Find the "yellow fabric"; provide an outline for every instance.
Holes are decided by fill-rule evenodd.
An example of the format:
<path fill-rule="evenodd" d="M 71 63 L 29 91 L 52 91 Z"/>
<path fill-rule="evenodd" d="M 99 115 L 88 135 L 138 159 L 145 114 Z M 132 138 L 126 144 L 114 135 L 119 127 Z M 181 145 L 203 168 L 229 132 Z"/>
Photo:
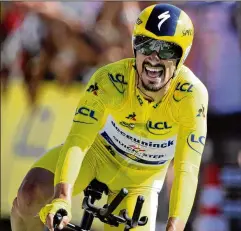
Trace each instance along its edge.
<path fill-rule="evenodd" d="M 158 203 L 158 185 L 162 184 L 161 179 L 164 179 L 166 170 L 161 172 L 152 170 L 144 171 L 134 169 L 130 169 L 127 167 L 121 167 L 118 162 L 114 161 L 103 152 L 97 152 L 92 148 L 86 153 L 78 176 L 74 186 L 74 195 L 76 195 L 83 191 L 94 178 L 96 178 L 102 182 L 106 182 L 111 191 L 110 195 L 108 197 L 108 202 L 111 202 L 118 193 L 120 188 L 128 187 L 129 194 L 122 202 L 120 206 L 113 212 L 118 215 L 120 210 L 125 208 L 128 209 L 130 217 L 133 213 L 135 204 L 138 196 L 143 195 L 145 199 L 142 210 L 141 216 L 148 216 L 149 218 L 148 224 L 133 230 L 143 231 L 147 230 L 154 231 L 156 220 L 156 215 Z M 54 173 L 61 148 L 61 145 L 52 149 L 36 162 L 33 167 L 39 167 L 47 169 Z M 104 227 L 104 231 L 123 231 L 124 229 L 122 225 L 117 228 L 106 225 Z M 118 169 L 118 172 L 115 170 Z"/>
<path fill-rule="evenodd" d="M 58 210 L 63 209 L 67 212 L 69 218 L 71 219 L 71 206 L 69 202 L 65 200 L 61 199 L 56 199 L 52 201 L 51 204 L 48 204 L 40 210 L 39 215 L 41 221 L 45 224 L 46 224 L 46 219 L 48 214 L 52 214 L 54 215 L 56 214 Z"/>
<path fill-rule="evenodd" d="M 56 168 L 54 183 L 55 185 L 59 183 L 66 182 L 72 185 L 74 185 L 74 183 L 77 177 L 80 170 L 81 164 L 83 160 L 84 156 L 81 149 L 79 147 L 75 146 L 71 147 L 71 144 L 69 144 L 69 148 L 66 153 L 64 147 L 61 151 L 60 156 L 57 164 L 58 168 Z"/>
<path fill-rule="evenodd" d="M 51 150 L 34 165 L 46 168 L 55 173 L 55 184 L 61 182 L 74 183 L 74 194 L 81 192 L 94 177 L 107 185 L 112 192 L 117 192 L 123 187 L 133 190 L 133 193 L 148 190 L 157 192 L 161 190 L 169 163 L 174 157 L 175 178 L 171 194 L 169 216 L 179 217 L 186 222 L 190 213 L 195 195 L 200 162 L 205 142 L 206 132 L 206 118 L 208 99 L 208 95 L 205 87 L 201 82 L 187 67 L 183 66 L 178 74 L 172 81 L 169 91 L 160 102 L 149 103 L 144 99 L 135 86 L 135 78 L 134 59 L 126 59 L 110 64 L 99 69 L 92 77 L 87 87 L 84 95 L 81 99 L 75 113 L 72 127 L 64 145 Z M 80 151 L 74 153 L 69 150 L 73 148 Z M 150 210 L 146 210 L 147 216 L 151 217 Z M 133 197 L 132 206 L 135 201 L 137 197 Z"/>
<path fill-rule="evenodd" d="M 179 137 L 177 144 L 176 152 L 174 160 L 174 180 L 171 193 L 170 208 L 169 213 L 169 217 L 177 217 L 181 218 L 185 223 L 188 218 L 194 201 L 196 190 L 197 185 L 199 168 L 201 160 L 201 155 L 204 148 L 205 138 L 207 130 L 206 123 L 206 115 L 208 99 L 208 95 L 206 89 L 202 88 L 197 88 L 191 97 L 187 97 L 180 102 L 179 116 L 180 120 Z"/>

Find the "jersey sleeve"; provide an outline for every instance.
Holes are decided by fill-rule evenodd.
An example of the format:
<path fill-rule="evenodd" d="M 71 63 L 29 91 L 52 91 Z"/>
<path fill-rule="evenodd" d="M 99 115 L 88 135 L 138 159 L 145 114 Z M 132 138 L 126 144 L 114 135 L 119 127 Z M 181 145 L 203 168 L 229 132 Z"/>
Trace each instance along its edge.
<path fill-rule="evenodd" d="M 169 217 L 177 217 L 186 222 L 190 214 L 195 197 L 198 180 L 198 175 L 201 159 L 201 158 L 205 143 L 207 128 L 207 119 L 208 97 L 208 93 L 205 87 L 201 82 L 194 87 L 192 92 L 188 92 L 186 97 L 178 103 L 179 107 L 178 114 L 179 130 L 176 150 L 174 158 L 174 179 L 171 192 L 170 199 Z"/>
<path fill-rule="evenodd" d="M 65 183 L 74 184 L 75 181 L 81 166 L 81 164 L 85 154 L 88 150 L 94 141 L 102 125 L 104 118 L 107 105 L 106 96 L 107 92 L 105 90 L 104 83 L 103 85 L 102 80 L 106 74 L 106 71 L 101 69 L 93 75 L 82 96 L 79 102 L 74 115 L 73 120 L 72 126 L 65 142 L 62 148 L 58 161 L 55 174 L 55 185 L 59 183 Z"/>

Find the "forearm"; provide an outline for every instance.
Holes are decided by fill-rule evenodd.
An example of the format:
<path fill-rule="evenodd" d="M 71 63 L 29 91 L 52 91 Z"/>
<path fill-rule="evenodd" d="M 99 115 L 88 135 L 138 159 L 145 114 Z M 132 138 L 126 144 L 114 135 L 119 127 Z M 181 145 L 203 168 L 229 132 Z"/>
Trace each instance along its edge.
<path fill-rule="evenodd" d="M 98 132 L 100 129 L 102 118 L 104 111 L 100 100 L 96 102 L 96 98 L 91 98 L 93 94 L 92 95 L 88 95 L 82 98 L 79 104 L 80 106 L 77 107 L 70 132 L 60 152 L 59 158 L 56 166 L 54 182 L 55 188 L 55 197 L 63 196 L 68 198 L 72 193 L 72 189 L 78 176 L 85 156 L 87 152 L 95 140 Z M 90 111 L 93 111 L 95 117 L 89 116 L 88 117 L 86 113 Z M 95 108 L 91 107 L 94 103 Z"/>
<path fill-rule="evenodd" d="M 174 158 L 174 179 L 171 191 L 170 199 L 169 216 L 167 231 L 184 231 L 185 226 L 191 212 L 196 194 L 198 179 L 198 175 L 205 143 L 207 128 L 207 123 L 208 93 L 204 85 L 200 84 L 195 85 L 191 93 L 182 99 L 176 116 L 179 120 L 180 127 L 179 128 L 176 151 Z"/>
<path fill-rule="evenodd" d="M 60 183 L 56 185 L 54 189 L 54 199 L 65 199 L 63 200 L 71 201 L 72 190 L 72 186 L 70 184 L 66 183 Z"/>
<path fill-rule="evenodd" d="M 195 198 L 198 179 L 198 169 L 197 167 L 187 163 L 183 163 L 180 168 L 178 172 L 175 173 L 173 185 L 172 187 L 170 199 L 169 218 L 178 218 L 177 225 L 186 223 L 190 214 L 193 204 Z M 176 230 L 179 231 L 184 230 L 180 228 Z"/>
<path fill-rule="evenodd" d="M 67 143 L 63 147 L 61 151 L 60 155 L 56 168 L 55 176 L 54 181 L 55 188 L 54 197 L 57 198 L 70 199 L 72 194 L 72 189 L 75 182 L 79 173 L 85 154 L 86 151 L 82 151 L 78 146 L 72 146 Z"/>

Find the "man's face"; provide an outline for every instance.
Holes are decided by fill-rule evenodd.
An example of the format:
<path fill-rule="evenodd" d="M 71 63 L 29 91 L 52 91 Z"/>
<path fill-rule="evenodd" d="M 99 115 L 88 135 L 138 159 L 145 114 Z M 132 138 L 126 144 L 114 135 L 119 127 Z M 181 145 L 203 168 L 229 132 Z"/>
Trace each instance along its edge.
<path fill-rule="evenodd" d="M 169 80 L 173 75 L 176 68 L 176 64 L 177 62 L 175 59 L 161 60 L 158 56 L 157 52 L 155 51 L 150 55 L 146 56 L 137 51 L 136 54 L 136 65 L 140 80 L 144 89 L 148 91 L 150 91 L 155 92 L 160 90 Z"/>

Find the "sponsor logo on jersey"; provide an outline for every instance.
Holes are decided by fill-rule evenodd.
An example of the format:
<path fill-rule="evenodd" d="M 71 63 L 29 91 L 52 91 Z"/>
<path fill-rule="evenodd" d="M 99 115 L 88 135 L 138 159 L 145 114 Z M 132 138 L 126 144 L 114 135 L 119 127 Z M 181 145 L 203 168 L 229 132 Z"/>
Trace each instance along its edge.
<path fill-rule="evenodd" d="M 174 157 L 175 150 L 176 144 L 176 135 L 167 139 L 159 140 L 147 139 L 131 133 L 123 130 L 113 119 L 112 116 L 109 116 L 104 127 L 100 132 L 100 135 L 104 138 L 106 142 L 110 145 L 124 158 L 128 158 L 128 154 L 134 155 L 136 160 L 136 162 L 149 165 L 153 165 L 162 164 Z"/>
<path fill-rule="evenodd" d="M 186 95 L 180 97 L 179 95 L 178 97 L 178 92 L 186 92 L 188 93 L 193 92 L 193 87 L 194 85 L 190 83 L 187 82 L 183 83 L 179 82 L 177 85 L 173 94 L 173 99 L 177 102 L 181 101 L 184 98 L 188 96 Z"/>
<path fill-rule="evenodd" d="M 75 122 L 84 123 L 91 123 L 86 121 L 85 122 L 83 121 L 78 120 L 80 119 L 76 119 L 77 114 L 78 115 L 82 115 L 92 119 L 93 120 L 98 121 L 98 120 L 95 116 L 95 111 L 90 109 L 86 107 L 79 107 L 81 108 L 77 108 L 75 113 L 75 117 L 73 121 Z"/>
<path fill-rule="evenodd" d="M 161 102 L 162 101 L 159 102 L 154 105 L 153 104 L 153 108 L 155 108 L 156 109 L 159 105 Z"/>
<path fill-rule="evenodd" d="M 141 145 L 142 147 L 159 148 L 164 148 L 168 147 L 172 145 L 174 145 L 174 140 L 168 140 L 168 142 L 158 142 L 142 139 L 133 135 L 128 135 L 130 134 L 126 133 L 120 128 L 117 125 L 114 121 L 111 121 L 111 123 L 116 130 L 118 134 L 122 135 L 124 137 L 134 143 Z"/>
<path fill-rule="evenodd" d="M 181 84 L 181 82 L 179 82 L 176 87 L 175 90 L 178 90 L 184 92 L 192 92 L 193 84 L 187 83 L 188 82 Z"/>
<path fill-rule="evenodd" d="M 133 130 L 135 126 L 135 124 L 131 122 L 130 123 L 123 121 L 120 122 L 121 125 L 126 127 L 130 129 L 131 130 Z M 124 117 L 130 121 L 136 121 L 136 115 L 134 111 L 131 115 L 130 113 L 127 117 Z"/>
<path fill-rule="evenodd" d="M 121 121 L 120 124 L 125 127 L 130 128 L 128 129 L 133 130 L 135 126 L 135 124 L 133 123 L 128 123 L 124 121 Z"/>
<path fill-rule="evenodd" d="M 206 137 L 201 135 L 199 135 L 195 132 L 194 132 L 190 134 L 187 139 L 187 142 L 190 148 L 196 152 L 200 154 L 202 154 L 202 152 L 204 148 Z"/>
<path fill-rule="evenodd" d="M 110 145 L 105 145 L 106 149 L 110 152 L 112 156 L 115 156 L 116 155 L 114 151 Z"/>
<path fill-rule="evenodd" d="M 126 118 L 127 119 L 131 120 L 136 121 L 136 115 L 134 111 L 133 113 L 128 115 Z"/>
<path fill-rule="evenodd" d="M 125 92 L 125 85 L 127 85 L 127 81 L 126 83 L 125 79 L 124 75 L 123 75 L 119 73 L 118 73 L 114 75 L 110 73 L 108 73 L 108 76 L 110 80 L 113 84 L 114 86 L 118 91 L 119 92 L 122 94 Z"/>
<path fill-rule="evenodd" d="M 146 124 L 146 127 L 148 131 L 152 134 L 157 135 L 164 135 L 170 132 L 170 130 L 172 127 L 167 121 L 163 122 L 159 121 L 159 122 L 148 121 Z"/>
<path fill-rule="evenodd" d="M 169 129 L 173 127 L 171 126 L 170 125 L 169 127 L 168 122 L 159 122 L 153 123 L 152 121 L 148 121 L 148 127 L 151 129 L 158 129 L 160 130 L 165 129 Z"/>
<path fill-rule="evenodd" d="M 128 157 L 137 162 L 142 164 L 153 165 L 158 165 L 163 164 L 167 161 L 169 160 L 169 158 L 165 158 L 166 160 L 161 160 L 167 155 L 163 154 L 149 154 L 145 152 L 142 150 L 141 152 L 137 150 L 137 148 L 130 145 L 129 146 L 125 144 L 119 140 L 114 136 L 113 139 L 105 132 L 104 131 L 101 135 L 105 138 L 106 141 L 110 143 L 113 148 L 120 154 L 124 157 Z"/>
<path fill-rule="evenodd" d="M 90 85 L 88 89 L 86 90 L 89 92 L 91 92 L 95 95 L 99 95 L 97 93 L 99 89 L 98 84 L 96 83 L 91 85 Z"/>
<path fill-rule="evenodd" d="M 140 95 L 137 95 L 137 99 L 140 105 L 142 106 L 143 104 L 143 100 L 142 100 Z"/>
<path fill-rule="evenodd" d="M 140 95 L 139 94 L 136 96 L 138 101 L 141 107 L 143 105 L 143 101 Z M 161 102 L 161 101 L 153 105 L 154 106 L 152 107 L 156 109 L 159 105 Z"/>
<path fill-rule="evenodd" d="M 139 152 L 143 152 L 146 150 L 144 149 L 143 149 L 136 145 L 130 145 L 131 149 L 132 147 L 134 151 L 135 150 Z"/>
<path fill-rule="evenodd" d="M 205 118 L 205 109 L 203 105 L 202 105 L 200 109 L 198 111 L 197 117 L 201 117 Z"/>

